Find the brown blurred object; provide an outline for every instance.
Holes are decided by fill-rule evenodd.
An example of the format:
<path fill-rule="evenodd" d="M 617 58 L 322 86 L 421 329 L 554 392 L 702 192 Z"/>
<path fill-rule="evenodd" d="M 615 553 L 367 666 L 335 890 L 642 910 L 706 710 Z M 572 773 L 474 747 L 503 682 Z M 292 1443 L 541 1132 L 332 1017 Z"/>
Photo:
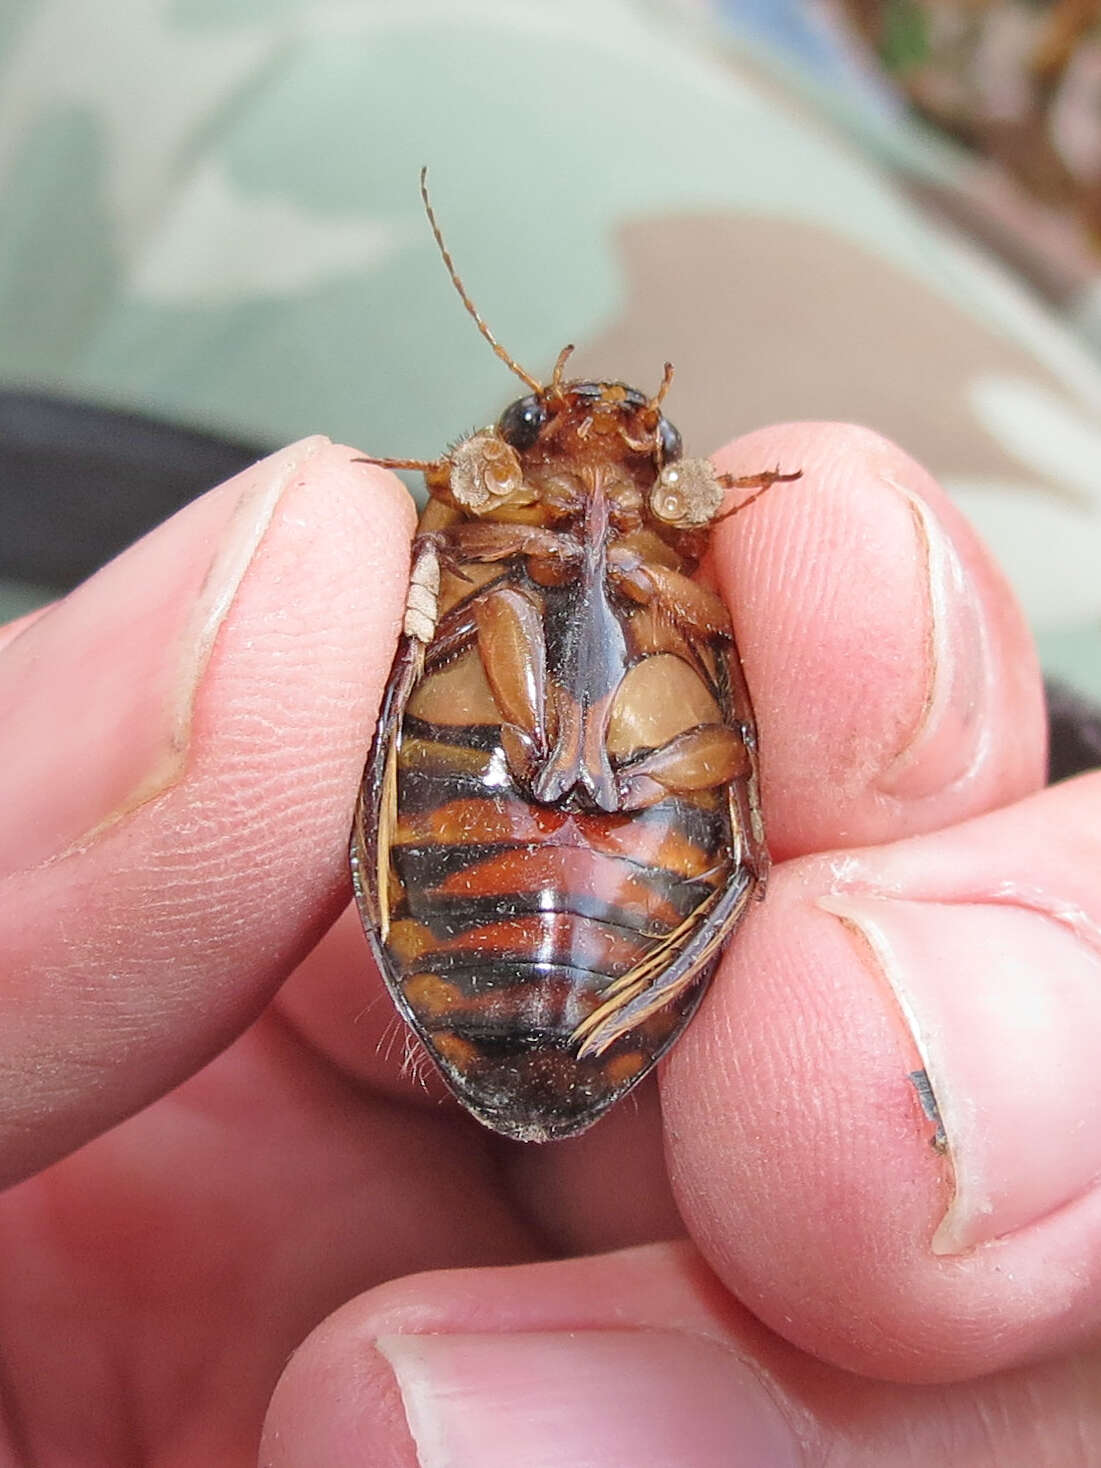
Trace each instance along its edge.
<path fill-rule="evenodd" d="M 998 165 L 1038 204 L 1067 218 L 1094 253 L 1101 252 L 1101 0 L 871 0 L 844 0 L 844 7 L 852 23 L 917 111 L 981 156 Z"/>

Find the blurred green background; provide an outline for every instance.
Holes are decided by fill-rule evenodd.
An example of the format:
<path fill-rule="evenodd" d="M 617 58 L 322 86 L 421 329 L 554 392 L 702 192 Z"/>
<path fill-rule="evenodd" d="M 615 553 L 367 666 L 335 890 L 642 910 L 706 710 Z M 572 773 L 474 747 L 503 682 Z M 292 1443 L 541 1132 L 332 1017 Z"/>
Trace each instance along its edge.
<path fill-rule="evenodd" d="M 655 386 L 668 356 L 679 368 L 668 411 L 697 452 L 764 421 L 808 417 L 852 418 L 891 434 L 937 474 L 994 547 L 1024 600 L 1048 667 L 1101 696 L 1101 371 L 1090 332 L 1091 266 L 1060 294 L 960 205 L 982 193 L 975 158 L 919 121 L 863 39 L 822 6 L 646 0 L 456 0 L 447 4 L 325 0 L 10 0 L 0 10 L 0 386 L 123 408 L 260 449 L 318 431 L 379 454 L 429 456 L 474 425 L 494 418 L 517 389 L 466 318 L 438 259 L 417 198 L 418 169 L 428 162 L 435 205 L 467 286 L 507 348 L 535 374 L 545 373 L 565 340 L 578 343 L 577 370 Z M 1 605 L 10 615 L 53 591 L 9 561 Z M 71 532 L 72 506 L 48 476 L 35 493 L 60 538 Z M 9 469 L 2 534 L 15 545 L 28 493 Z M 122 475 L 119 495 L 144 492 Z"/>

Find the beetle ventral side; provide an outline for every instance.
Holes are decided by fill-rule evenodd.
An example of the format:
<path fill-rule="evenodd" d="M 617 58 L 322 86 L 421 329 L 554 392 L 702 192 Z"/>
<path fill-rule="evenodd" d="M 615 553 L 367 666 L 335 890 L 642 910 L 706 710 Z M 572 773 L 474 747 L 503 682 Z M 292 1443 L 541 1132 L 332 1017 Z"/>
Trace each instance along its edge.
<path fill-rule="evenodd" d="M 619 383 L 565 380 L 566 348 L 545 388 L 498 347 L 456 277 L 425 194 L 426 210 L 453 280 L 484 336 L 532 391 L 507 407 L 496 425 L 470 436 L 437 461 L 371 460 L 423 470 L 430 497 L 418 524 L 404 625 L 365 774 L 352 839 L 352 872 L 365 929 L 394 1002 L 426 1046 L 452 1092 L 486 1126 L 517 1140 L 551 1140 L 584 1131 L 645 1075 L 690 1021 L 721 951 L 754 893 L 763 892 L 768 862 L 760 811 L 754 719 L 726 608 L 716 594 L 691 579 L 731 484 L 759 491 L 798 474 L 765 473 L 737 480 L 718 474 L 707 459 L 683 459 L 679 435 L 661 411 L 672 368 L 652 397 Z"/>

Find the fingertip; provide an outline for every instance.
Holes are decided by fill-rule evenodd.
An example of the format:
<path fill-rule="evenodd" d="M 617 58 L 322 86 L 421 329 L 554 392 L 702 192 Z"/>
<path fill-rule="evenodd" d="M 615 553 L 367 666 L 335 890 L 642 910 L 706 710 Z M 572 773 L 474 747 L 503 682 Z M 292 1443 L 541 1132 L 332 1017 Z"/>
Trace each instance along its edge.
<path fill-rule="evenodd" d="M 811 863 L 790 863 L 774 871 L 766 906 L 746 921 L 693 1026 L 667 1061 L 661 1088 L 671 1182 L 689 1233 L 727 1288 L 778 1333 L 819 1358 L 870 1375 L 889 1376 L 901 1369 L 897 1357 L 920 1353 L 929 1336 L 920 1293 L 907 1292 L 916 1256 L 923 1254 L 948 1201 L 945 1166 L 928 1143 L 932 1135 L 909 1077 L 922 1063 L 902 1020 L 871 986 L 840 923 L 814 904 L 820 887 Z"/>
<path fill-rule="evenodd" d="M 353 1300 L 314 1333 L 292 1360 L 273 1397 L 265 1429 L 262 1460 L 268 1468 L 372 1463 L 395 1468 L 437 1468 L 468 1463 L 504 1468 L 518 1464 L 621 1468 L 643 1462 L 705 1467 L 726 1461 L 733 1442 L 747 1462 L 786 1465 L 802 1461 L 787 1415 L 760 1374 L 707 1328 L 711 1323 L 684 1289 L 676 1261 L 665 1252 L 541 1266 L 457 1271 L 411 1277 Z M 624 1275 L 652 1288 L 650 1300 L 622 1298 Z M 686 1313 L 707 1323 L 698 1334 L 685 1323 Z"/>
<path fill-rule="evenodd" d="M 832 1461 L 886 1466 L 938 1462 L 1005 1467 L 1080 1461 L 1082 1444 L 1094 1441 L 1098 1415 L 1094 1355 L 1076 1355 L 1042 1367 L 936 1388 L 896 1385 L 829 1368 L 768 1332 L 720 1288 L 688 1248 L 659 1247 L 517 1267 L 453 1271 L 408 1277 L 363 1295 L 325 1322 L 291 1360 L 270 1405 L 261 1454 L 262 1468 L 336 1468 L 365 1462 L 384 1468 L 453 1468 L 459 1464 L 626 1468 L 642 1463 L 704 1468 L 730 1464 L 779 1465 Z"/>
<path fill-rule="evenodd" d="M 687 1228 L 722 1281 L 776 1331 L 819 1358 L 869 1376 L 915 1381 L 959 1380 L 1054 1354 L 1092 1338 L 1101 1319 L 1099 1154 L 1095 1057 L 1101 1036 L 1095 836 L 1101 780 L 1095 777 L 930 836 L 838 856 L 806 859 L 779 867 L 767 901 L 741 929 L 694 1024 L 666 1063 L 661 1087 L 672 1182 Z M 1043 883 L 1036 885 L 1036 854 L 1042 853 Z"/>
<path fill-rule="evenodd" d="M 1003 577 L 969 526 L 925 470 L 889 440 L 855 425 L 804 423 L 765 428 L 732 442 L 715 459 L 729 473 L 802 469 L 801 479 L 773 486 L 759 503 L 720 527 L 716 540 L 716 572 L 729 602 L 759 724 L 770 844 L 776 857 L 897 838 L 966 818 L 1037 788 L 1044 780 L 1046 724 L 1038 664 L 1023 617 Z"/>
<path fill-rule="evenodd" d="M 372 1343 L 349 1332 L 348 1311 L 341 1311 L 317 1328 L 291 1358 L 277 1384 L 265 1418 L 259 1457 L 261 1468 L 363 1468 L 421 1468 L 395 1375 L 388 1361 Z"/>

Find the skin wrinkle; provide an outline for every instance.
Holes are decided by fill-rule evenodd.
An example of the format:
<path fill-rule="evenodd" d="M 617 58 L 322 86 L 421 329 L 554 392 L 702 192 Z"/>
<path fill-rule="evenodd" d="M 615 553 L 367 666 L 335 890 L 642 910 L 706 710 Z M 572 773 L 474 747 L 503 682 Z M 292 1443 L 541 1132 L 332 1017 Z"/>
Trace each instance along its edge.
<path fill-rule="evenodd" d="M 1043 1394 L 1051 1389 L 1050 1374 L 1067 1367 L 1052 1368 L 1038 1381 L 1025 1371 L 1015 1371 L 976 1384 L 974 1402 L 967 1387 L 959 1385 L 922 1389 L 920 1395 L 898 1398 L 893 1393 L 880 1403 L 853 1402 L 855 1423 L 836 1426 L 818 1468 L 879 1468 L 886 1460 L 895 1468 L 925 1468 L 929 1464 L 964 1465 L 968 1468 L 1003 1468 L 1009 1460 L 1015 1465 L 1056 1465 L 1060 1468 L 1087 1468 L 1097 1460 L 1086 1436 L 1086 1407 L 1096 1395 L 1096 1362 L 1089 1375 L 1085 1364 L 1073 1361 L 1064 1394 L 1072 1400 L 1074 1443 L 1067 1441 L 1067 1412 L 1053 1419 Z M 1020 1454 L 1007 1460 L 1004 1446 L 1012 1441 Z M 976 1458 L 976 1446 L 985 1450 L 985 1456 Z M 930 1442 L 930 1423 L 936 1440 Z M 1076 1445 L 1079 1451 L 1067 1456 Z"/>

